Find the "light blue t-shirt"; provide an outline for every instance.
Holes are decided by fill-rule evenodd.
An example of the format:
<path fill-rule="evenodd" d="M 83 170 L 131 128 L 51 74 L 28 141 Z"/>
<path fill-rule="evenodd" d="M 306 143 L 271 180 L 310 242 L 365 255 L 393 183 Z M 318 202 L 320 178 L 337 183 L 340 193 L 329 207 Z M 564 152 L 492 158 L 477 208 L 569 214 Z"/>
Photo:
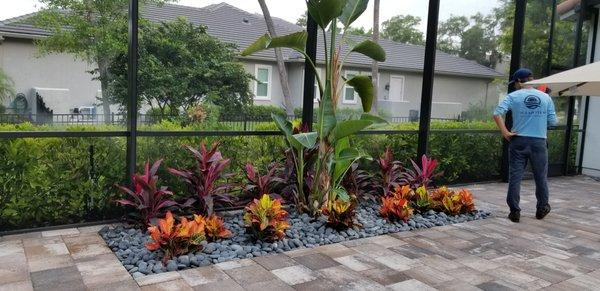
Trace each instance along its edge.
<path fill-rule="evenodd" d="M 547 130 L 548 126 L 555 126 L 557 121 L 554 103 L 549 95 L 533 88 L 527 88 L 512 92 L 498 105 L 494 112 L 494 115 L 504 115 L 508 110 L 512 110 L 513 123 L 513 127 L 511 131 L 516 132 L 518 136 L 523 136 L 541 138 L 547 138 Z"/>

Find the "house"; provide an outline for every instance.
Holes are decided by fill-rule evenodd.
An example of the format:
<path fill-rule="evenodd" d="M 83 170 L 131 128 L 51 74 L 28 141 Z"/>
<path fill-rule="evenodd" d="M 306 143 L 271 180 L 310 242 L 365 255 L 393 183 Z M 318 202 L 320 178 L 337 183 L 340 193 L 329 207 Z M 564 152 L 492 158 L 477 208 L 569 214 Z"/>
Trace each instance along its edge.
<path fill-rule="evenodd" d="M 582 173 L 588 175 L 596 177 L 600 177 L 600 149 L 597 144 L 600 144 L 600 96 L 590 96 L 588 102 L 581 102 L 579 111 L 580 115 L 578 118 L 582 122 L 579 124 L 586 124 L 585 135 L 585 139 L 579 138 L 579 142 L 578 146 L 580 149 L 583 142 L 583 151 L 578 153 L 578 162 L 581 154 L 583 155 L 582 162 Z M 598 20 L 600 5 L 600 1 L 596 0 L 585 1 L 588 7 L 582 7 L 582 0 L 566 0 L 557 6 L 557 13 L 561 19 L 565 19 L 578 16 L 580 9 L 587 9 L 591 17 L 585 21 L 589 23 L 590 31 L 586 43 L 588 47 L 586 59 L 588 63 L 596 62 L 600 62 L 600 53 L 597 51 L 600 46 L 600 25 Z"/>
<path fill-rule="evenodd" d="M 0 66 L 14 81 L 17 92 L 23 93 L 30 104 L 39 103 L 35 95 L 41 96 L 46 107 L 56 113 L 67 113 L 75 107 L 94 107 L 100 92 L 99 82 L 92 80 L 88 71 L 94 68 L 93 64 L 75 60 L 68 54 L 56 54 L 36 58 L 36 49 L 32 40 L 47 36 L 48 32 L 23 23 L 30 15 L 25 15 L 0 22 Z M 490 82 L 503 74 L 471 61 L 437 51 L 434 92 L 433 117 L 442 118 L 455 118 L 471 104 L 496 104 L 498 100 L 497 88 Z M 392 116 L 405 117 L 413 110 L 419 110 L 420 104 L 424 47 L 381 40 L 381 45 L 387 53 L 387 61 L 380 63 L 377 105 Z M 207 32 L 225 42 L 234 43 L 242 50 L 267 31 L 262 15 L 250 13 L 225 3 L 198 8 L 170 4 L 142 7 L 141 17 L 155 21 L 169 21 L 181 16 L 186 17 L 191 23 L 207 26 Z M 246 70 L 255 76 L 260 82 L 253 82 L 252 87 L 255 97 L 255 104 L 284 105 L 283 96 L 273 50 L 239 59 L 244 63 Z M 290 50 L 283 50 L 294 106 L 302 107 L 304 60 L 298 53 Z M 371 60 L 361 55 L 351 55 L 343 72 L 346 77 L 358 74 L 370 74 Z M 352 88 L 347 87 L 340 101 L 340 106 L 360 108 L 360 100 Z M 274 18 L 277 34 L 282 35 L 301 30 L 301 27 L 278 18 Z M 318 50 L 317 65 L 323 64 L 322 52 Z M 37 106 L 30 106 L 34 112 Z M 324 73 L 321 67 L 318 74 Z"/>

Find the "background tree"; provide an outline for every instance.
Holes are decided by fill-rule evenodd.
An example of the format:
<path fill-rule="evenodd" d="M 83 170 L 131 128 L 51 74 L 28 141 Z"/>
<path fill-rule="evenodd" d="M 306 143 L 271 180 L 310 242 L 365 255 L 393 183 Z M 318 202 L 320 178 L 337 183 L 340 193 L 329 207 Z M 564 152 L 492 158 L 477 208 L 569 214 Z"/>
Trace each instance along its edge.
<path fill-rule="evenodd" d="M 541 76 L 545 70 L 548 47 L 548 42 L 552 9 L 551 1 L 537 0 L 530 0 L 528 3 L 525 21 L 523 44 L 522 65 L 531 69 L 536 76 Z M 554 36 L 552 67 L 567 68 L 572 66 L 573 54 L 575 39 L 575 24 L 576 20 L 556 20 Z M 504 53 L 509 54 L 512 46 L 512 38 L 513 34 L 512 27 L 514 20 L 514 2 L 509 0 L 501 0 L 499 6 L 495 9 L 494 14 L 499 21 L 500 25 L 499 50 Z M 586 46 L 582 46 L 582 56 L 586 54 Z"/>
<path fill-rule="evenodd" d="M 282 54 L 282 48 L 274 48 L 278 70 L 280 82 L 282 89 L 283 96 L 284 100 L 284 105 L 287 115 L 290 116 L 294 115 L 294 107 L 290 89 L 289 86 L 288 76 Z M 273 38 L 277 37 L 277 35 L 274 24 L 267 6 L 264 0 L 258 0 L 260 6 L 263 14 L 269 35 Z"/>
<path fill-rule="evenodd" d="M 166 110 L 182 108 L 186 110 L 205 101 L 213 103 L 221 107 L 222 114 L 239 114 L 248 105 L 252 103 L 252 94 L 249 88 L 249 84 L 253 77 L 245 71 L 244 67 L 238 60 L 234 45 L 224 43 L 207 34 L 205 27 L 192 25 L 184 18 L 179 18 L 174 21 L 157 24 L 146 21 L 140 22 L 139 57 L 139 101 L 159 110 L 162 115 L 169 112 Z M 116 103 L 125 104 L 127 93 L 127 54 L 124 53 L 116 57 L 109 68 L 113 73 L 109 82 L 109 87 Z"/>
<path fill-rule="evenodd" d="M 297 20 L 295 24 L 304 28 L 306 28 L 307 24 L 307 14 L 305 11 Z"/>
<path fill-rule="evenodd" d="M 353 35 L 362 36 L 371 37 L 373 33 L 373 32 L 370 28 L 368 31 L 363 27 L 349 27 L 346 31 L 348 32 L 346 33 Z"/>
<path fill-rule="evenodd" d="M 383 38 L 390 39 L 397 42 L 404 43 L 419 45 L 424 45 L 424 37 L 423 33 L 418 28 L 421 21 L 420 17 L 409 15 L 397 15 L 388 20 L 384 21 L 382 24 L 382 30 L 381 37 Z"/>
<path fill-rule="evenodd" d="M 102 93 L 100 100 L 103 108 L 105 121 L 110 123 L 110 99 L 107 83 L 111 77 L 111 73 L 108 68 L 113 59 L 127 50 L 127 26 L 128 0 L 40 0 L 46 8 L 37 13 L 33 18 L 34 24 L 47 30 L 52 34 L 48 37 L 37 41 L 37 47 L 42 54 L 55 53 L 68 53 L 97 66 L 91 73 L 100 81 Z M 142 0 L 141 3 L 163 3 L 167 0 Z"/>
<path fill-rule="evenodd" d="M 460 45 L 462 37 L 464 30 L 470 25 L 468 18 L 465 16 L 457 16 L 451 15 L 447 20 L 439 23 L 438 32 L 438 49 L 442 51 L 446 52 L 450 54 L 458 55 L 460 51 Z"/>
<path fill-rule="evenodd" d="M 377 113 L 378 105 L 378 65 L 378 61 L 372 60 L 371 74 L 372 78 L 373 88 L 373 94 L 375 101 L 372 106 L 371 113 Z M 380 35 L 379 28 L 379 18 L 380 0 L 374 0 L 373 24 L 372 37 L 373 42 L 378 44 Z"/>
<path fill-rule="evenodd" d="M 501 57 L 498 48 L 498 37 L 496 33 L 498 29 L 498 23 L 493 16 L 489 15 L 485 16 L 482 14 L 478 13 L 468 18 L 464 16 L 452 16 L 448 19 L 440 23 L 438 31 L 438 48 L 442 51 L 475 61 L 482 65 L 494 68 Z"/>

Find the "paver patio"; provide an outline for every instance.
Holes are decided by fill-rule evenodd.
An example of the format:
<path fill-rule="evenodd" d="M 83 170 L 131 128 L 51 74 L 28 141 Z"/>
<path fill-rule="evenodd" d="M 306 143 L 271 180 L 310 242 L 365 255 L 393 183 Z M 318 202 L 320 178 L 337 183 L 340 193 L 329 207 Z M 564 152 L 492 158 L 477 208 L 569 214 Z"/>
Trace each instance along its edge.
<path fill-rule="evenodd" d="M 514 224 L 506 219 L 505 194 L 506 184 L 494 183 L 469 186 L 474 193 L 479 208 L 492 211 L 494 217 L 483 220 L 381 236 L 318 247 L 313 249 L 301 249 L 275 255 L 222 263 L 212 266 L 165 273 L 133 279 L 96 232 L 103 226 L 98 226 L 31 233 L 0 238 L 0 290 L 265 290 L 508 290 L 535 289 L 558 290 L 591 290 L 600 288 L 600 186 L 600 182 L 584 177 L 563 177 L 550 180 L 552 211 L 546 219 L 539 221 L 534 218 L 535 204 L 532 181 L 524 181 L 521 201 L 523 210 L 520 224 Z"/>

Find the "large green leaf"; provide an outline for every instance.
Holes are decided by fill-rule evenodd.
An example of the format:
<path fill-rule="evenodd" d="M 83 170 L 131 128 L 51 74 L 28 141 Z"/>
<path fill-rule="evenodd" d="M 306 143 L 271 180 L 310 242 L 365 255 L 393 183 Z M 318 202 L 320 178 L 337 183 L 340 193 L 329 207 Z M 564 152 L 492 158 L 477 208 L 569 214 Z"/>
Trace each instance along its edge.
<path fill-rule="evenodd" d="M 343 138 L 351 135 L 356 133 L 374 123 L 369 120 L 365 120 L 359 119 L 361 120 L 349 120 L 338 122 L 332 133 L 332 138 L 331 142 L 334 142 Z"/>
<path fill-rule="evenodd" d="M 365 75 L 358 75 L 347 81 L 348 85 L 353 87 L 360 97 L 364 113 L 365 112 L 370 112 L 373 100 L 373 86 L 371 78 Z"/>
<path fill-rule="evenodd" d="M 332 195 L 331 199 L 334 200 L 336 200 L 336 198 L 341 200 L 344 202 L 348 202 L 350 201 L 350 197 L 345 189 L 341 187 L 337 187 L 332 189 Z"/>
<path fill-rule="evenodd" d="M 321 28 L 325 29 L 333 19 L 341 15 L 342 12 L 346 3 L 346 0 L 307 0 L 307 10 L 310 15 Z"/>
<path fill-rule="evenodd" d="M 352 161 L 361 157 L 361 155 L 358 150 L 357 150 L 353 148 L 346 148 L 342 150 L 336 158 L 336 162 L 347 161 Z"/>
<path fill-rule="evenodd" d="M 310 148 L 314 147 L 315 144 L 317 139 L 317 132 L 310 132 L 306 133 L 299 133 L 291 136 L 294 139 L 304 147 L 306 148 Z"/>
<path fill-rule="evenodd" d="M 374 124 L 388 124 L 389 122 L 383 118 L 378 116 L 372 115 L 367 113 L 363 113 L 360 119 L 363 120 L 368 120 L 372 122 Z"/>
<path fill-rule="evenodd" d="M 247 48 L 241 52 L 241 56 L 247 56 L 260 51 L 267 49 L 282 47 L 290 48 L 299 51 L 304 52 L 306 44 L 307 36 L 307 31 L 300 31 L 294 33 L 283 36 L 272 38 L 267 34 L 265 34 L 260 37 L 252 44 Z"/>
<path fill-rule="evenodd" d="M 307 31 L 301 31 L 283 36 L 272 38 L 272 39 L 267 48 L 284 47 L 294 49 L 298 51 L 304 52 L 306 47 L 307 35 Z"/>
<path fill-rule="evenodd" d="M 354 52 L 360 53 L 371 58 L 372 59 L 383 63 L 386 59 L 386 54 L 382 47 L 378 44 L 370 40 L 365 40 L 353 47 L 351 51 Z"/>
<path fill-rule="evenodd" d="M 319 106 L 317 125 L 317 130 L 321 137 L 325 137 L 335 128 L 337 121 L 335 117 L 333 106 L 331 98 L 331 85 L 327 82 L 323 96 L 321 98 Z"/>
<path fill-rule="evenodd" d="M 271 116 L 275 123 L 278 128 L 288 137 L 292 135 L 293 131 L 291 122 L 290 122 L 283 116 L 278 114 L 272 113 L 271 112 Z"/>
<path fill-rule="evenodd" d="M 346 137 L 338 141 L 335 145 L 335 165 L 333 169 L 333 179 L 334 185 L 339 185 L 345 174 L 353 163 L 361 157 L 360 153 L 355 149 L 350 147 L 349 138 Z"/>
<path fill-rule="evenodd" d="M 267 34 L 265 34 L 260 37 L 252 44 L 241 52 L 240 55 L 243 56 L 247 56 L 260 51 L 267 49 L 268 46 L 271 41 L 271 37 Z"/>
<path fill-rule="evenodd" d="M 366 9 L 368 5 L 369 0 L 347 0 L 341 15 L 340 14 L 339 19 L 346 28 L 350 26 Z"/>

